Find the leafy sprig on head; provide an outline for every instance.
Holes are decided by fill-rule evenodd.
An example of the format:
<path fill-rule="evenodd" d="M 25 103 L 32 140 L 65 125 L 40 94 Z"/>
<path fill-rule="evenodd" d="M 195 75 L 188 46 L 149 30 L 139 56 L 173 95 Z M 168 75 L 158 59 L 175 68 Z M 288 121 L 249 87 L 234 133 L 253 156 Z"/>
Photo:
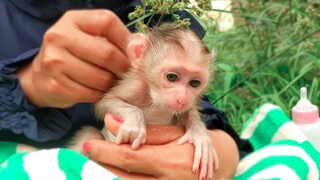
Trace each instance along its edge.
<path fill-rule="evenodd" d="M 188 18 L 181 19 L 179 15 L 174 12 L 181 11 L 185 10 L 198 16 L 200 16 L 204 13 L 212 9 L 210 0 L 141 0 L 141 5 L 136 6 L 134 11 L 129 14 L 129 19 L 133 21 L 127 25 L 130 26 L 134 24 L 138 31 L 143 33 L 147 31 L 152 19 L 156 16 L 159 16 L 156 26 L 160 26 L 164 17 L 164 16 L 168 15 L 172 17 L 174 26 L 176 28 L 183 28 L 188 29 L 190 24 L 190 19 Z"/>

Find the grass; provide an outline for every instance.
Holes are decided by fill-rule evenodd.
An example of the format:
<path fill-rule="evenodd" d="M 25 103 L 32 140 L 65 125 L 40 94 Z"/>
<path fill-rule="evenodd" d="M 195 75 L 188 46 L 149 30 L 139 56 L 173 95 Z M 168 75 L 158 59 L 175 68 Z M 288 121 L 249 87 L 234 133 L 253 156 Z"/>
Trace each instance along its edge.
<path fill-rule="evenodd" d="M 213 104 L 226 112 L 230 122 L 238 132 L 246 121 L 254 111 L 258 107 L 265 103 L 272 103 L 281 107 L 290 118 L 291 116 L 291 108 L 296 104 L 299 99 L 299 89 L 304 86 L 308 88 L 308 98 L 315 105 L 320 106 L 320 93 L 319 88 L 320 66 L 320 4 L 310 3 L 300 0 L 286 0 L 282 1 L 272 0 L 267 1 L 249 0 L 239 0 L 234 3 L 234 8 L 228 13 L 232 13 L 236 19 L 236 24 L 234 28 L 226 32 L 218 32 L 217 27 L 213 20 L 203 20 L 208 32 L 204 40 L 210 48 L 214 50 L 217 54 L 216 73 L 212 84 L 206 93 Z"/>

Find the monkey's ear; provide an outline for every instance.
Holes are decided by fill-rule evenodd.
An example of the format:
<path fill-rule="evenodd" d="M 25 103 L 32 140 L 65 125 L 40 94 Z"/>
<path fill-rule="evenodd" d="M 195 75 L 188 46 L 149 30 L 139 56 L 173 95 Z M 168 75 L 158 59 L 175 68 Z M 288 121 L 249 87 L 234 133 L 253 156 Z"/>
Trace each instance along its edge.
<path fill-rule="evenodd" d="M 136 34 L 131 35 L 127 49 L 127 53 L 129 60 L 133 63 L 140 63 L 138 62 L 137 62 L 141 56 L 145 47 L 147 43 L 147 38 L 144 34 L 138 33 L 134 33 Z"/>

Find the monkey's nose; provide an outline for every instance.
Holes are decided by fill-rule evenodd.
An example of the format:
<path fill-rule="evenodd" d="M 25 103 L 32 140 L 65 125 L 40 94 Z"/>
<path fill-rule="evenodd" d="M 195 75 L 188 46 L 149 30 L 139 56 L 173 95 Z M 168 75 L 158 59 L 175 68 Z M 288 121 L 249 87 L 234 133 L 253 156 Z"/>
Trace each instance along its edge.
<path fill-rule="evenodd" d="M 180 108 L 187 104 L 186 100 L 184 99 L 178 99 L 176 100 L 179 107 Z"/>

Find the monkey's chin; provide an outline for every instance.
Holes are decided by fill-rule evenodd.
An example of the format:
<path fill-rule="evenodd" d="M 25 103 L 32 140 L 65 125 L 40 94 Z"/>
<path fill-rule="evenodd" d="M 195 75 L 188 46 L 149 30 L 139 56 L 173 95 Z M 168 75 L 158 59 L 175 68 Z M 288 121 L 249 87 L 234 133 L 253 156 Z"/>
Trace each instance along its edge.
<path fill-rule="evenodd" d="M 187 111 L 191 108 L 187 107 L 180 107 L 172 106 L 168 106 L 168 108 L 167 108 L 170 112 L 174 114 L 179 114 Z"/>
<path fill-rule="evenodd" d="M 178 104 L 174 102 L 170 102 L 169 100 L 167 101 L 164 103 L 163 102 L 161 107 L 166 110 L 167 110 L 172 113 L 175 114 L 183 113 L 183 112 L 187 111 L 191 108 L 189 104 L 183 104 L 185 105 Z"/>

